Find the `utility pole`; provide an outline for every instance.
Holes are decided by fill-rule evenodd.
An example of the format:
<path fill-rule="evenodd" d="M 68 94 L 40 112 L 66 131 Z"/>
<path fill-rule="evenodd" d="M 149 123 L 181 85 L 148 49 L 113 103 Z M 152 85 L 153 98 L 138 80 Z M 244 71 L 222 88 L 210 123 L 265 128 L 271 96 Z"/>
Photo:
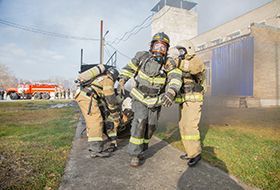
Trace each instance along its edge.
<path fill-rule="evenodd" d="M 83 62 L 83 49 L 81 49 L 81 62 L 80 60 L 82 66 Z"/>
<path fill-rule="evenodd" d="M 103 29 L 103 20 L 101 20 L 100 31 L 100 64 L 104 64 L 104 44 Z"/>
<path fill-rule="evenodd" d="M 103 20 L 101 20 L 100 33 L 100 64 L 104 64 L 104 52 L 105 40 L 105 36 L 110 32 L 107 30 L 104 35 L 103 34 Z"/>

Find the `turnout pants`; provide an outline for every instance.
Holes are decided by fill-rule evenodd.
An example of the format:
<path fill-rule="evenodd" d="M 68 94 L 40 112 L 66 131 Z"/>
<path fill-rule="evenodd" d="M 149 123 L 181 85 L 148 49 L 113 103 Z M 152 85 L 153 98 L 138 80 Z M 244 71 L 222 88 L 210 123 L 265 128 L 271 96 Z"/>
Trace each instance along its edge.
<path fill-rule="evenodd" d="M 200 134 L 198 125 L 201 117 L 201 110 L 202 102 L 184 102 L 184 103 L 180 105 L 180 110 L 179 127 L 182 141 L 186 152 L 189 158 L 192 158 L 196 156 L 201 153 L 201 152 Z"/>
<path fill-rule="evenodd" d="M 150 109 L 145 105 L 137 100 L 133 100 L 132 107 L 132 109 L 134 113 L 134 117 L 132 123 L 131 132 L 131 136 L 129 142 L 128 149 L 128 153 L 132 156 L 137 156 L 147 149 L 148 149 L 148 144 L 153 134 L 156 129 L 158 124 L 158 120 L 160 111 L 160 107 Z"/>
<path fill-rule="evenodd" d="M 86 129 L 87 133 L 88 141 L 92 145 L 91 150 L 95 152 L 99 152 L 102 151 L 102 146 L 104 138 L 103 129 L 103 120 L 100 109 L 99 109 L 97 101 L 94 98 L 92 101 L 92 105 L 90 114 L 88 114 L 88 112 L 90 101 L 90 97 L 85 94 L 81 92 L 76 98 L 75 98 L 81 110 L 85 120 L 86 124 Z"/>

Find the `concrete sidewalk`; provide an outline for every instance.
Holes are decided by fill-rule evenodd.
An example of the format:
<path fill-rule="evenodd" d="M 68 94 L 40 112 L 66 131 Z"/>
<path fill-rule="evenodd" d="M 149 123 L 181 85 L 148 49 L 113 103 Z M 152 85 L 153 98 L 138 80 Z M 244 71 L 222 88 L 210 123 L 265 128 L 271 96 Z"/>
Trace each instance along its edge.
<path fill-rule="evenodd" d="M 213 167 L 202 161 L 194 168 L 187 168 L 186 162 L 179 159 L 179 155 L 183 153 L 172 147 L 165 142 L 155 138 L 152 139 L 152 143 L 146 155 L 145 164 L 138 168 L 133 168 L 129 166 L 130 157 L 126 152 L 128 142 L 128 138 L 122 138 L 119 147 L 112 157 L 104 159 L 97 158 L 95 159 L 90 158 L 87 149 L 87 138 L 83 136 L 82 138 L 80 134 L 84 127 L 82 121 L 80 121 L 77 127 L 76 136 L 74 140 L 72 150 L 70 154 L 70 158 L 67 164 L 61 185 L 59 189 L 62 190 L 93 190 L 120 190 L 149 189 L 164 190 L 177 189 L 181 190 L 188 189 L 193 189 L 197 190 L 202 189 L 212 190 L 233 189 L 250 189 L 250 188 L 237 182 L 236 180 L 218 169 Z"/>

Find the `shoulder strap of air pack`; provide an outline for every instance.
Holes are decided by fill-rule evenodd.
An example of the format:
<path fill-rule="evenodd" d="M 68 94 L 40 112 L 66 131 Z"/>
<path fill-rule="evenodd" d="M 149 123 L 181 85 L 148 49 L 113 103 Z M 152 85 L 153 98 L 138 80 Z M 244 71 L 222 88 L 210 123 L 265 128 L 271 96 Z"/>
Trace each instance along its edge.
<path fill-rule="evenodd" d="M 144 64 L 150 59 L 151 55 L 147 52 L 144 54 L 143 55 L 141 58 L 140 62 L 134 75 L 134 78 L 136 78 L 138 74 L 138 73 L 140 70 L 143 64 Z"/>

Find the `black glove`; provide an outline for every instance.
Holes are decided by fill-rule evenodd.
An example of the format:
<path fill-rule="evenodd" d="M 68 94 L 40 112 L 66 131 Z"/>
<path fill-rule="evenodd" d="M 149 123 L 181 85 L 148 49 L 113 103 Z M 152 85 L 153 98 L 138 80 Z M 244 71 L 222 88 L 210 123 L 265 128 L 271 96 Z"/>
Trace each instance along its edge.
<path fill-rule="evenodd" d="M 175 95 L 170 92 L 166 91 L 168 92 L 165 92 L 161 99 L 162 101 L 162 105 L 166 107 L 170 107 L 172 104 L 173 98 L 174 100 Z"/>

